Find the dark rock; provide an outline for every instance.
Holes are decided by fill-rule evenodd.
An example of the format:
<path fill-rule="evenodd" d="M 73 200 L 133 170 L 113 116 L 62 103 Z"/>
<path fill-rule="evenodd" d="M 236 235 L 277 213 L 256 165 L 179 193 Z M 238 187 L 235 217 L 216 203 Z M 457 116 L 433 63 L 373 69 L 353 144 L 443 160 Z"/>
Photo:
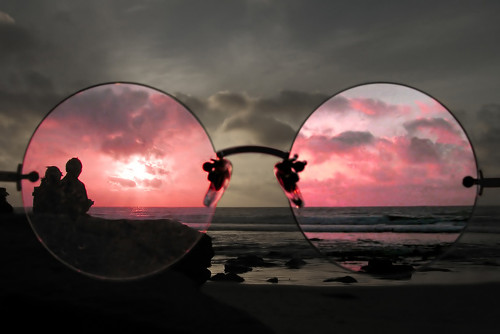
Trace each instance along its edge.
<path fill-rule="evenodd" d="M 394 265 L 390 260 L 386 259 L 372 259 L 368 261 L 368 265 L 362 267 L 361 270 L 367 273 L 379 276 L 382 278 L 397 279 L 411 279 L 412 275 L 415 270 L 412 265 Z"/>
<path fill-rule="evenodd" d="M 350 276 L 346 276 L 342 277 L 330 278 L 324 280 L 323 282 L 334 282 L 351 283 L 357 283 L 357 280 L 354 278 Z"/>
<path fill-rule="evenodd" d="M 267 253 L 267 257 L 271 257 L 274 258 L 278 257 L 278 258 L 283 256 L 283 252 L 279 251 L 276 251 L 272 250 L 274 251 L 270 251 Z"/>
<path fill-rule="evenodd" d="M 292 258 L 292 259 L 286 262 L 285 264 L 288 268 L 293 269 L 298 269 L 304 266 L 304 265 L 308 263 L 299 258 Z"/>
<path fill-rule="evenodd" d="M 224 267 L 224 271 L 227 273 L 231 273 L 240 274 L 247 272 L 252 271 L 252 267 L 247 266 L 242 264 L 236 263 L 226 263 Z"/>
<path fill-rule="evenodd" d="M 211 271 L 207 268 L 211 267 L 211 259 L 213 258 L 214 254 L 211 237 L 204 233 L 203 233 L 201 238 L 197 243 L 184 257 L 171 267 L 171 270 L 181 273 L 192 279 L 196 283 L 200 285 L 204 284 L 211 276 Z"/>
<path fill-rule="evenodd" d="M 218 273 L 210 278 L 211 281 L 224 282 L 243 282 L 244 280 L 245 279 L 236 274 L 232 273 L 226 273 L 228 274 L 222 273 Z"/>
<path fill-rule="evenodd" d="M 258 256 L 251 254 L 247 254 L 249 255 L 243 255 L 239 256 L 236 260 L 239 264 L 246 265 L 250 267 L 259 266 L 263 266 L 265 263 L 264 259 Z"/>
<path fill-rule="evenodd" d="M 278 278 L 276 277 L 271 278 L 267 279 L 267 282 L 274 283 L 278 283 Z"/>
<path fill-rule="evenodd" d="M 451 270 L 446 268 L 427 267 L 426 267 L 419 269 L 419 271 L 424 272 L 451 272 Z"/>

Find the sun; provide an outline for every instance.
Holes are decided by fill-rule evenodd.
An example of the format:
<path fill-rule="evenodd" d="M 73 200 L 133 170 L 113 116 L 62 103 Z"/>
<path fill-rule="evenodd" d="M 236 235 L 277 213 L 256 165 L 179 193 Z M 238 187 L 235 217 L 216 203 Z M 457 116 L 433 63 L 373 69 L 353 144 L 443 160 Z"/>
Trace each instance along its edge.
<path fill-rule="evenodd" d="M 116 175 L 121 178 L 132 180 L 137 180 L 148 179 L 154 176 L 148 172 L 145 163 L 139 156 L 132 157 L 127 163 L 120 164 L 122 166 L 117 166 Z"/>
<path fill-rule="evenodd" d="M 165 176 L 162 172 L 164 169 L 164 162 L 161 160 L 151 160 L 141 156 L 136 155 L 130 157 L 126 162 L 118 161 L 114 163 L 113 173 L 110 177 L 114 184 L 118 184 L 122 187 L 130 188 L 134 188 L 137 190 L 149 190 L 160 187 Z"/>

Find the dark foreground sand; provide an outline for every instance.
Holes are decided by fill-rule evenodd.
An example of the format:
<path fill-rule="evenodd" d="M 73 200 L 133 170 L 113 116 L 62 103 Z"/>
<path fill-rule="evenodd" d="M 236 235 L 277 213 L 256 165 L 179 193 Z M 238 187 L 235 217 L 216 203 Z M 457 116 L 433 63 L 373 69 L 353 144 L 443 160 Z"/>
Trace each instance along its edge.
<path fill-rule="evenodd" d="M 500 284 L 453 286 L 408 286 L 374 287 L 347 286 L 329 287 L 273 286 L 250 285 L 246 286 L 217 286 L 210 284 L 205 287 L 204 291 L 218 300 L 234 306 L 247 312 L 278 333 L 497 333 L 500 329 Z"/>
<path fill-rule="evenodd" d="M 107 332 L 122 333 L 354 333 L 498 333 L 500 326 L 500 283 L 473 285 L 412 285 L 375 287 L 340 284 L 330 287 L 282 286 L 278 284 L 252 285 L 233 283 L 209 282 L 199 288 L 183 275 L 168 271 L 149 278 L 130 282 L 116 282 L 100 281 L 86 277 L 66 268 L 56 260 L 40 245 L 23 217 L 8 218 L 2 217 L 0 224 L 0 310 L 3 329 L 14 325 L 15 332 L 30 330 L 53 333 Z"/>

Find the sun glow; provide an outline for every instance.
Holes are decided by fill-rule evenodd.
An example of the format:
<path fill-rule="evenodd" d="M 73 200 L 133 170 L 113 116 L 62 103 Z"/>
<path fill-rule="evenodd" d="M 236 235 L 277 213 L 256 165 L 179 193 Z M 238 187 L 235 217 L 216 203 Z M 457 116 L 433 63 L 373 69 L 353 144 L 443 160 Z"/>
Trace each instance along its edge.
<path fill-rule="evenodd" d="M 79 179 L 85 184 L 88 195 L 95 203 L 94 207 L 124 206 L 144 206 L 195 207 L 203 205 L 203 197 L 208 186 L 206 173 L 200 166 L 215 155 L 210 140 L 202 126 L 194 116 L 174 99 L 149 88 L 130 84 L 124 85 L 106 85 L 90 88 L 84 92 L 72 96 L 57 106 L 40 125 L 34 135 L 25 156 L 23 167 L 30 171 L 35 170 L 43 176 L 47 166 L 58 166 L 64 175 L 64 167 L 67 160 L 72 157 L 78 157 L 84 166 Z M 23 201 L 28 206 L 32 205 L 34 184 L 26 183 L 23 187 Z"/>
<path fill-rule="evenodd" d="M 146 168 L 146 162 L 139 157 L 134 155 L 128 162 L 124 163 L 120 163 L 115 170 L 116 172 L 116 176 L 125 179 L 137 181 L 138 180 L 151 179 L 155 176 L 148 172 Z"/>
<path fill-rule="evenodd" d="M 151 190 L 161 188 L 161 186 L 168 182 L 171 173 L 167 170 L 165 161 L 160 159 L 148 159 L 142 156 L 134 155 L 125 162 L 115 162 L 114 167 L 108 176 L 109 183 L 117 190 L 123 190 L 127 188 L 135 188 L 135 190 Z"/>

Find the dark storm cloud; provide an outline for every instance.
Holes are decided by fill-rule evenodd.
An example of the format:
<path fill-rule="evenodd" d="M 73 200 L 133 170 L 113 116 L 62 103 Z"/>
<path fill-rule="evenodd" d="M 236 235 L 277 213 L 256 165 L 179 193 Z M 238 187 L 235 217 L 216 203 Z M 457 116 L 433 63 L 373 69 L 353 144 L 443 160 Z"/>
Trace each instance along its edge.
<path fill-rule="evenodd" d="M 278 96 L 259 99 L 253 104 L 253 109 L 256 113 L 269 114 L 279 116 L 293 124 L 301 124 L 306 116 L 307 116 L 320 106 L 328 97 L 328 95 L 320 93 L 312 93 L 301 91 L 296 91 L 287 90 L 279 92 Z"/>
<path fill-rule="evenodd" d="M 15 20 L 8 14 L 0 11 L 0 24 L 11 24 L 15 23 Z"/>
<path fill-rule="evenodd" d="M 442 118 L 433 118 L 431 119 L 418 119 L 408 122 L 403 125 L 406 130 L 411 134 L 418 130 L 422 128 L 437 129 L 441 129 L 447 131 L 451 133 L 458 134 L 459 132 L 452 123 L 449 122 Z"/>
<path fill-rule="evenodd" d="M 2 52 L 0 52 L 0 60 L 5 61 L 10 59 L 15 60 L 20 57 L 24 59 L 35 57 L 30 53 L 36 50 L 36 42 L 35 40 L 28 30 L 15 24 L 14 20 L 7 14 L 0 12 L 0 44 L 2 47 Z"/>
<path fill-rule="evenodd" d="M 22 162 L 22 158 L 31 135 L 32 134 L 31 129 L 36 126 L 36 121 L 34 121 L 28 117 L 24 117 L 21 115 L 14 117 L 7 115 L 0 114 L 0 168 L 10 170 L 15 168 L 17 164 Z"/>
<path fill-rule="evenodd" d="M 415 163 L 434 163 L 439 161 L 440 156 L 439 149 L 436 144 L 427 138 L 423 139 L 415 137 L 412 137 L 408 149 L 407 157 L 410 162 Z"/>
<path fill-rule="evenodd" d="M 444 74 L 439 80 L 446 80 L 453 74 L 469 72 L 495 64 L 499 50 L 498 43 L 491 43 L 491 37 L 500 30 L 493 19 L 495 10 L 474 4 L 450 5 L 446 2 L 429 5 L 387 2 L 382 6 L 371 1 L 344 3 L 321 1 L 212 1 L 146 2 L 139 5 L 133 1 L 76 2 L 69 5 L 65 2 L 52 2 L 50 7 L 36 1 L 26 4 L 9 3 L 4 10 L 16 19 L 16 29 L 24 30 L 26 37 L 18 40 L 28 40 L 46 46 L 41 54 L 43 62 L 42 70 L 61 86 L 78 89 L 78 83 L 85 85 L 116 79 L 142 82 L 155 85 L 168 91 L 182 91 L 186 94 L 213 94 L 220 90 L 247 91 L 253 95 L 269 91 L 274 94 L 285 89 L 301 91 L 322 91 L 329 94 L 351 85 L 375 79 L 420 82 L 429 80 L 428 72 Z"/>
<path fill-rule="evenodd" d="M 256 144 L 274 146 L 280 148 L 286 148 L 290 146 L 295 135 L 295 130 L 289 125 L 279 121 L 274 118 L 267 116 L 250 113 L 242 113 L 229 118 L 222 126 L 222 130 L 227 132 L 234 131 L 241 131 L 249 133 L 252 138 L 256 141 Z"/>
<path fill-rule="evenodd" d="M 259 128 L 243 129 L 242 136 L 273 143 L 271 127 L 290 133 L 289 126 L 296 130 L 308 115 L 329 96 L 348 87 L 370 81 L 393 81 L 408 84 L 432 94 L 452 110 L 463 110 L 471 124 L 462 122 L 477 141 L 477 146 L 486 145 L 484 157 L 494 156 L 494 131 L 480 136 L 473 114 L 485 103 L 499 103 L 497 88 L 500 84 L 500 44 L 496 42 L 500 29 L 497 18 L 500 2 L 416 2 L 386 1 L 383 5 L 375 1 L 301 1 L 297 0 L 253 1 L 145 1 L 120 0 L 104 1 L 28 1 L 6 0 L 0 4 L 0 114 L 2 133 L 0 153 L 0 167 L 8 168 L 20 161 L 29 136 L 46 113 L 65 97 L 85 87 L 99 83 L 121 80 L 143 83 L 173 93 L 195 113 L 210 132 L 217 134 L 219 143 L 227 142 L 226 135 L 239 133 L 235 126 L 226 132 L 221 126 L 229 117 L 239 115 L 241 124 L 260 124 L 252 119 L 268 120 L 263 135 L 258 135 Z M 274 142 L 285 142 L 285 135 Z"/>
<path fill-rule="evenodd" d="M 59 131 L 67 131 L 69 136 L 79 136 L 99 146 L 100 151 L 117 159 L 125 159 L 133 154 L 137 154 L 160 157 L 165 155 L 167 147 L 158 147 L 158 139 L 168 135 L 173 138 L 177 133 L 184 131 L 190 131 L 193 124 L 190 117 L 183 117 L 184 109 L 170 97 L 154 90 L 140 86 L 125 84 L 116 84 L 93 87 L 73 95 L 58 106 L 46 121 L 57 122 L 60 126 Z M 64 132 L 59 135 L 64 136 Z"/>
<path fill-rule="evenodd" d="M 124 85 L 120 85 L 119 91 L 113 91 L 110 86 L 103 85 L 83 91 L 71 96 L 58 106 L 56 109 L 68 110 L 68 112 L 58 114 L 58 119 L 62 121 L 68 121 L 77 118 L 78 122 L 82 122 L 82 126 L 87 127 L 91 130 L 95 129 L 96 132 L 112 132 L 125 128 L 129 128 L 130 125 L 139 125 L 142 114 L 134 114 L 134 120 L 129 124 L 130 118 L 122 115 L 127 115 L 127 111 L 139 109 L 147 104 L 149 95 L 144 91 L 135 91 L 129 88 Z"/>
<path fill-rule="evenodd" d="M 295 38 L 295 42 L 322 52 L 325 58 L 351 69 L 357 69 L 351 75 L 357 76 L 361 73 L 370 78 L 372 74 L 386 74 L 385 78 L 401 71 L 414 75 L 423 75 L 429 70 L 436 70 L 445 75 L 456 72 L 489 66 L 495 54 L 499 53 L 499 45 L 491 40 L 491 31 L 500 31 L 496 18 L 499 4 L 464 2 L 454 5 L 446 1 L 429 3 L 385 2 L 383 6 L 378 2 L 369 1 L 346 3 L 348 2 L 295 2 L 285 13 L 290 28 Z"/>
<path fill-rule="evenodd" d="M 39 67 L 41 62 L 40 57 L 43 53 L 42 43 L 37 37 L 35 33 L 27 27 L 20 25 L 7 13 L 2 13 L 0 7 L 0 51 L 0 70 L 2 74 L 0 77 L 0 108 L 3 114 L 9 114 L 15 117 L 21 113 L 41 117 L 49 111 L 53 106 L 62 96 L 56 93 L 54 89 L 54 85 L 48 74 L 44 70 Z"/>
<path fill-rule="evenodd" d="M 289 148 L 300 126 L 310 113 L 314 111 L 328 96 L 324 94 L 295 91 L 281 91 L 276 96 L 262 97 L 253 97 L 243 93 L 225 91 L 216 93 L 204 99 L 179 93 L 175 94 L 178 99 L 200 118 L 201 122 L 210 134 L 219 133 L 217 134 L 241 132 L 243 137 L 247 137 L 253 144 L 267 145 L 285 148 Z"/>
<path fill-rule="evenodd" d="M 378 139 L 371 133 L 367 131 L 346 131 L 332 137 L 319 134 L 316 134 L 306 139 L 309 150 L 315 153 L 315 163 L 320 163 L 328 159 L 333 154 L 337 154 L 341 155 L 348 154 L 356 154 L 359 150 L 376 143 Z M 304 137 L 298 139 L 304 139 Z"/>
<path fill-rule="evenodd" d="M 174 95 L 195 114 L 200 117 L 204 125 L 211 129 L 221 125 L 222 121 L 235 113 L 248 112 L 267 116 L 280 118 L 297 127 L 304 121 L 306 117 L 328 98 L 328 96 L 320 93 L 284 90 L 279 92 L 275 96 L 261 97 L 253 97 L 243 93 L 228 91 L 218 92 L 205 99 L 195 97 L 180 93 Z"/>
<path fill-rule="evenodd" d="M 208 101 L 211 108 L 216 109 L 225 109 L 226 112 L 238 112 L 247 108 L 250 102 L 248 97 L 242 94 L 234 92 L 225 91 L 217 93 L 209 98 Z"/>
<path fill-rule="evenodd" d="M 450 5 L 446 2 L 429 5 L 388 2 L 383 6 L 370 1 L 347 3 L 319 1 L 280 1 L 150 2 L 138 7 L 135 2 L 110 2 L 100 5 L 76 6 L 82 17 L 69 10 L 61 10 L 52 14 L 60 29 L 64 26 L 68 32 L 80 31 L 74 47 L 80 51 L 73 60 L 89 62 L 104 74 L 92 73 L 98 78 L 115 71 L 129 74 L 131 80 L 149 80 L 167 89 L 194 89 L 211 94 L 218 90 L 247 91 L 254 93 L 281 89 L 334 91 L 358 83 L 376 79 L 425 82 L 428 78 L 427 71 L 441 75 L 441 80 L 491 65 L 500 48 L 488 39 L 499 29 L 492 11 L 475 4 Z M 58 36 L 65 36 L 53 24 L 45 30 Z M 61 48 L 69 52 L 68 47 L 61 43 Z M 150 71 L 157 72 L 156 78 L 152 78 Z M 62 12 L 66 18 L 62 25 Z"/>
<path fill-rule="evenodd" d="M 49 79 L 38 72 L 28 70 L 15 74 L 11 74 L 8 78 L 0 76 L 0 170 L 10 170 L 16 167 L 18 163 L 22 162 L 23 155 L 27 147 L 34 130 L 43 117 L 54 105 L 54 104 L 63 97 L 52 91 L 52 85 Z"/>
<path fill-rule="evenodd" d="M 331 111 L 334 112 L 343 112 L 349 109 L 351 105 L 351 101 L 347 98 L 341 95 L 336 94 L 326 101 L 322 107 L 326 108 Z"/>
<path fill-rule="evenodd" d="M 50 58 L 46 58 L 47 54 L 44 42 L 37 34 L 36 24 L 21 20 L 17 20 L 16 16 L 7 11 L 2 7 L 0 11 L 0 70 L 1 74 L 0 79 L 0 168 L 4 170 L 13 170 L 17 164 L 22 162 L 23 154 L 30 138 L 38 123 L 65 95 L 57 91 L 52 78 L 53 73 L 45 68 L 45 64 L 50 62 Z M 11 4 L 2 3 L 9 8 Z"/>
<path fill-rule="evenodd" d="M 474 129 L 474 138 L 473 142 L 478 156 L 480 167 L 488 171 L 500 170 L 500 152 L 499 148 L 500 142 L 500 104 L 490 104 L 484 106 L 478 111 Z"/>
<path fill-rule="evenodd" d="M 370 132 L 362 131 L 346 131 L 332 138 L 331 140 L 334 144 L 338 150 L 342 151 L 351 149 L 355 147 L 358 147 L 370 144 L 374 142 L 375 138 Z"/>
<path fill-rule="evenodd" d="M 500 31 L 495 15 L 496 3 L 481 4 L 440 2 L 433 4 L 385 2 L 383 6 L 373 1 L 343 2 L 321 1 L 152 1 L 139 4 L 135 1 L 79 2 L 51 2 L 51 6 L 36 1 L 25 4 L 9 3 L 4 10 L 16 19 L 16 24 L 23 27 L 36 26 L 36 39 L 47 46 L 43 55 L 46 69 L 52 70 L 59 81 L 73 85 L 79 81 L 83 84 L 112 79 L 133 80 L 159 86 L 164 89 L 192 93 L 212 94 L 220 90 L 247 91 L 252 94 L 289 89 L 304 91 L 316 90 L 330 93 L 357 83 L 373 80 L 398 80 L 425 83 L 429 81 L 429 72 L 441 75 L 440 80 L 448 80 L 452 76 L 494 67 L 500 47 L 490 39 Z M 64 67 L 65 75 L 60 74 Z"/>
<path fill-rule="evenodd" d="M 120 135 L 103 140 L 101 147 L 101 151 L 110 155 L 116 158 L 127 157 L 133 154 L 147 151 L 148 147 L 144 142 L 133 136 L 124 134 L 120 134 Z"/>

